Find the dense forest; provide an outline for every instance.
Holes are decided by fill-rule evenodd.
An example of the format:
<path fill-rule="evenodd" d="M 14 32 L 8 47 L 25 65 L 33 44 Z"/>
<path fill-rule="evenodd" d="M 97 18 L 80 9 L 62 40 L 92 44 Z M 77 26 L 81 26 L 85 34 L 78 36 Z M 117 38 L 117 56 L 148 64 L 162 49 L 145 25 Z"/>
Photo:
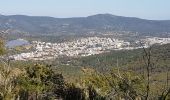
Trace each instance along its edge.
<path fill-rule="evenodd" d="M 169 76 L 170 54 L 170 46 L 168 43 L 167 45 L 157 46 L 153 46 L 146 49 L 144 48 L 136 50 L 124 51 L 112 51 L 108 53 L 87 57 L 79 58 L 69 58 L 57 59 L 51 62 L 49 61 L 44 62 L 28 61 L 10 61 L 10 59 L 4 59 L 2 56 L 0 59 L 0 100 L 169 100 L 170 98 Z M 6 55 L 8 52 L 4 47 L 3 39 L 0 39 L 0 55 Z M 69 64 L 63 64 L 64 60 L 69 62 Z"/>

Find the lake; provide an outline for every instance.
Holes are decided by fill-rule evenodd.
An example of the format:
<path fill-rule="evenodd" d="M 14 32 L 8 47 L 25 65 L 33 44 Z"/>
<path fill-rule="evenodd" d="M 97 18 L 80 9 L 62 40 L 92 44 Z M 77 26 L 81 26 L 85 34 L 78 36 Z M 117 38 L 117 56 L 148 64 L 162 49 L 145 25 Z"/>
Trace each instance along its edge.
<path fill-rule="evenodd" d="M 5 46 L 9 48 L 14 48 L 18 46 L 20 46 L 29 45 L 30 43 L 26 40 L 22 39 L 18 39 L 16 40 L 12 40 L 7 42 Z"/>

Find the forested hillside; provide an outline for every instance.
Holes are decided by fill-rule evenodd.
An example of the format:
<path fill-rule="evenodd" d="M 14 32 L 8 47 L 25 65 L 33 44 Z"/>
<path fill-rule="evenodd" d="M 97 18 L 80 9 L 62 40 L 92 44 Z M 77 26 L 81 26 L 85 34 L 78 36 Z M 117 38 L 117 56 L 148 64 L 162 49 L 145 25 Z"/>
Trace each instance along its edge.
<path fill-rule="evenodd" d="M 158 33 L 160 34 L 164 33 L 169 33 L 170 31 L 170 21 L 168 20 L 148 20 L 131 17 L 127 17 L 117 16 L 109 14 L 99 14 L 95 15 L 86 17 L 70 18 L 58 18 L 48 17 L 34 16 L 16 15 L 6 16 L 4 15 L 0 15 L 0 29 L 3 30 L 8 30 L 8 33 L 25 33 L 26 35 L 30 34 L 31 35 L 39 34 L 50 35 L 73 35 L 78 34 L 76 35 L 85 34 L 98 34 L 102 33 L 103 34 L 109 32 L 113 33 L 116 32 L 124 31 L 129 32 L 137 32 L 142 35 L 153 35 Z"/>

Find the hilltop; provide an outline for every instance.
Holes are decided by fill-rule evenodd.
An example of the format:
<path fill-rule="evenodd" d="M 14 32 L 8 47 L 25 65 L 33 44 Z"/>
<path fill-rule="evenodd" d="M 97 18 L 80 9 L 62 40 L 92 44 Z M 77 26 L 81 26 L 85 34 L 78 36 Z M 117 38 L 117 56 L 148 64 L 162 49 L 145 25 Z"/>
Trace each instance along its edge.
<path fill-rule="evenodd" d="M 98 15 L 94 15 L 86 17 L 65 18 L 58 18 L 39 16 L 34 16 L 16 15 L 12 15 L 8 16 L 2 15 L 0 17 L 0 30 L 9 30 L 6 32 L 11 33 L 25 33 L 33 35 L 37 34 L 54 35 L 77 35 L 84 34 L 82 35 L 89 34 L 103 34 L 109 32 L 119 32 L 123 31 L 128 32 L 133 32 L 138 33 L 144 35 L 153 35 L 159 33 L 159 34 L 168 33 L 170 32 L 170 20 L 149 20 L 132 17 L 127 17 L 119 16 L 108 14 L 96 14 Z"/>

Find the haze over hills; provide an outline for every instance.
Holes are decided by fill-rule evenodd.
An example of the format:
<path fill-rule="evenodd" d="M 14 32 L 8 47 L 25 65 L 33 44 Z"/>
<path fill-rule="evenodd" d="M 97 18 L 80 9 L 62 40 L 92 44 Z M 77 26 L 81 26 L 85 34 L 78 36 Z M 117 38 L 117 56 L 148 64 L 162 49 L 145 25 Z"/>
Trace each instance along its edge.
<path fill-rule="evenodd" d="M 68 18 L 55 18 L 51 17 L 35 16 L 15 15 L 6 16 L 4 15 L 0 15 L 0 30 L 10 30 L 11 33 L 23 32 L 31 34 L 53 34 L 58 35 L 77 34 L 98 33 L 110 32 L 123 31 L 137 32 L 139 33 L 146 34 L 151 33 L 149 34 L 160 33 L 169 33 L 170 31 L 170 20 L 149 20 L 131 17 L 127 17 L 117 16 L 109 14 L 99 14 L 95 15 L 86 17 Z"/>

